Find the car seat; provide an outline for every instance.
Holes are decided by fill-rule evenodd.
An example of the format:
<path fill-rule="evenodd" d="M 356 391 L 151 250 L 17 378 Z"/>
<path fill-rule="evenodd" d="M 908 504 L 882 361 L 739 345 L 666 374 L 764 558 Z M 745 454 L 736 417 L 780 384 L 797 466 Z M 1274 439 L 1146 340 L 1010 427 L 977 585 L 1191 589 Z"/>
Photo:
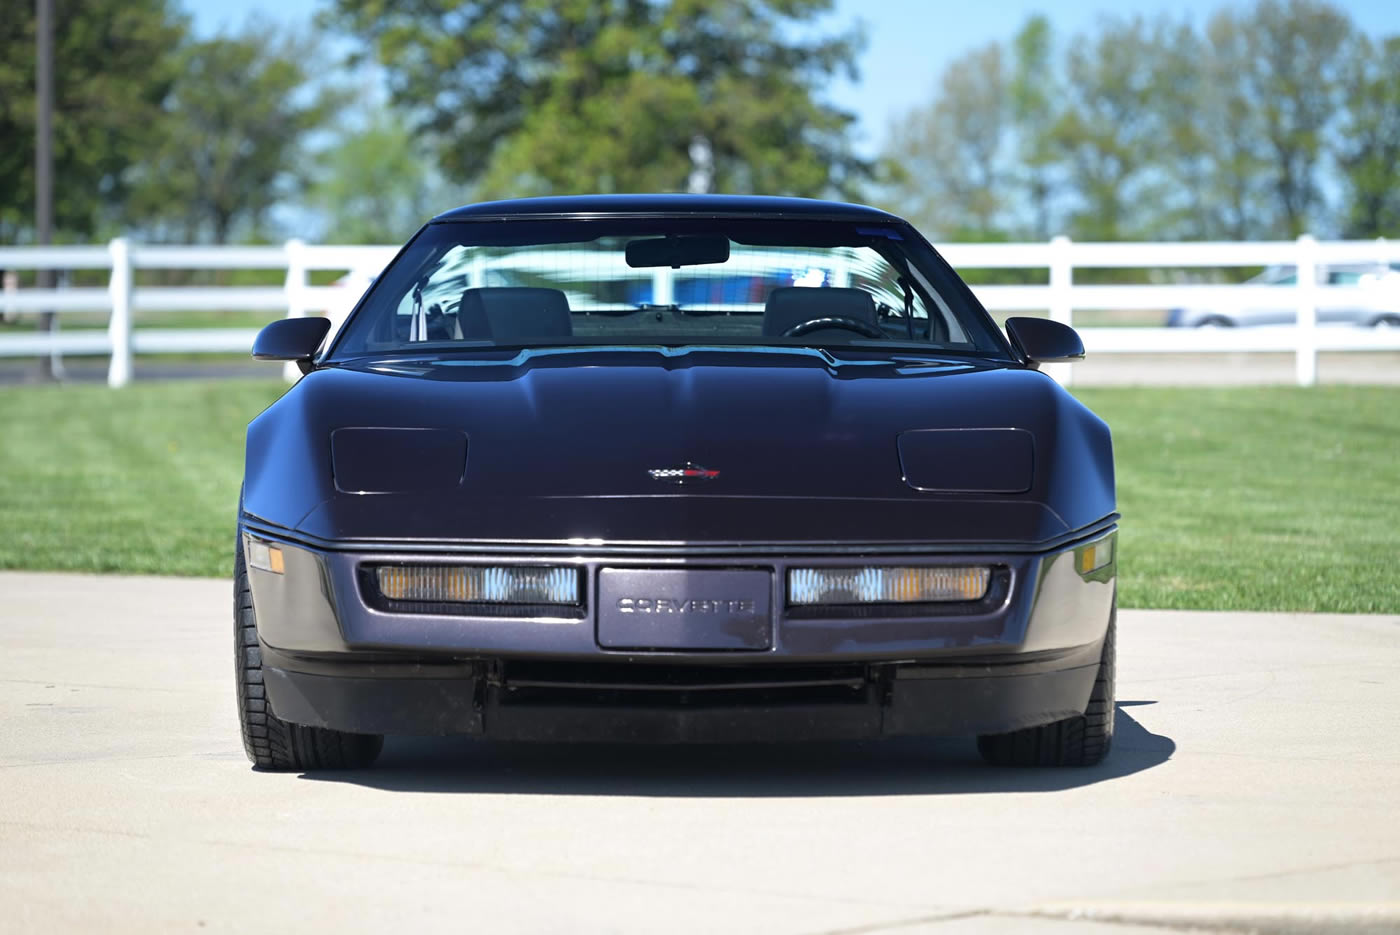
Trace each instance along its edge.
<path fill-rule="evenodd" d="M 533 339 L 567 337 L 573 334 L 569 305 L 565 294 L 558 289 L 519 287 L 485 287 L 466 289 L 458 306 L 457 319 L 462 338 L 466 340 L 490 340 L 500 344 L 512 344 Z"/>

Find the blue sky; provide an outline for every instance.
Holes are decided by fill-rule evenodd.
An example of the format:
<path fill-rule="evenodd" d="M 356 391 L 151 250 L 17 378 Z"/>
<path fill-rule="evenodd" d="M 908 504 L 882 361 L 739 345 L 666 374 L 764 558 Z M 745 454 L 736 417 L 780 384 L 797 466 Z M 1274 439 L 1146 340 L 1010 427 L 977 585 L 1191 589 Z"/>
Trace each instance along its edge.
<path fill-rule="evenodd" d="M 1239 5 L 1215 0 L 1121 0 L 1111 3 L 1098 0 L 974 0 L 957 4 L 931 0 L 838 0 L 828 22 L 835 29 L 863 21 L 868 42 L 860 63 L 860 81 L 836 83 L 828 92 L 833 102 L 861 116 L 856 145 L 868 154 L 877 149 L 890 122 L 930 98 L 938 76 L 947 63 L 967 51 L 989 42 L 1007 40 L 1032 13 L 1044 12 L 1062 38 L 1090 29 L 1105 16 L 1184 14 L 1201 23 L 1221 7 Z M 290 24 L 306 23 L 322 4 L 319 0 L 243 0 L 233 10 L 228 0 L 183 0 L 199 33 L 205 36 L 238 25 L 252 12 Z M 1347 11 L 1360 28 L 1374 36 L 1400 34 L 1400 0 L 1357 0 L 1335 4 Z"/>

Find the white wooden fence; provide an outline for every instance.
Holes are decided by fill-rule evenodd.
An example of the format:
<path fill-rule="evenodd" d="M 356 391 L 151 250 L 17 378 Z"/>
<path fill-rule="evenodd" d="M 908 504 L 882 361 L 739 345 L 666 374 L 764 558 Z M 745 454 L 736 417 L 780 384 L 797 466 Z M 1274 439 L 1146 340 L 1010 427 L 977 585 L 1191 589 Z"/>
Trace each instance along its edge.
<path fill-rule="evenodd" d="M 1318 351 L 1400 350 L 1400 328 L 1317 327 L 1318 308 L 1370 307 L 1400 315 L 1400 286 L 1383 289 L 1317 283 L 1320 266 L 1400 263 L 1400 243 L 1386 240 L 1321 242 L 1305 235 L 1295 241 L 1238 243 L 1077 243 L 1061 236 L 1047 243 L 943 245 L 940 252 L 958 269 L 1047 269 L 1047 285 L 988 285 L 974 288 L 984 305 L 993 312 L 1040 311 L 1071 326 L 1076 311 L 1272 307 L 1297 309 L 1297 325 L 1260 328 L 1079 327 L 1089 353 L 1291 352 L 1296 356 L 1296 380 L 1301 386 L 1315 383 Z M 108 383 L 115 388 L 131 381 L 133 354 L 247 352 L 257 329 L 132 328 L 133 311 L 260 310 L 293 317 L 320 312 L 342 315 L 357 298 L 368 276 L 380 270 L 396 252 L 396 246 L 312 246 L 293 239 L 281 246 L 223 247 L 136 245 L 120 238 L 102 246 L 0 247 L 0 270 L 109 270 L 107 287 L 0 290 L 0 313 L 28 312 L 106 312 L 108 329 L 0 334 L 0 356 L 110 355 Z M 1172 269 L 1277 266 L 1296 267 L 1296 284 L 1287 286 L 1174 284 L 1082 285 L 1073 282 L 1076 268 Z M 282 286 L 133 286 L 134 271 L 142 269 L 181 270 L 273 269 L 284 271 Z M 309 286 L 308 275 L 317 270 L 359 271 L 358 283 L 351 286 Z M 1056 377 L 1068 383 L 1069 367 L 1056 367 Z"/>

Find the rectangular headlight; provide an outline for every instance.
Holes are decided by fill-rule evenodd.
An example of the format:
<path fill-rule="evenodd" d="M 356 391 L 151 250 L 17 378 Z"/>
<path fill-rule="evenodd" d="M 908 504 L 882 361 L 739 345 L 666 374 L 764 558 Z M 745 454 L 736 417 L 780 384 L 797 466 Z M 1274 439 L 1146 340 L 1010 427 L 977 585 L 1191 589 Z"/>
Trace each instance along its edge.
<path fill-rule="evenodd" d="M 847 568 L 793 568 L 788 573 L 788 600 L 792 605 L 945 602 L 979 600 L 987 593 L 990 580 L 990 568 L 985 566 L 931 567 L 892 567 L 870 566 Z"/>
<path fill-rule="evenodd" d="M 565 604 L 579 604 L 579 572 L 569 567 L 515 566 L 381 566 L 376 569 L 376 579 L 381 594 L 386 598 L 399 601 L 438 603 Z"/>

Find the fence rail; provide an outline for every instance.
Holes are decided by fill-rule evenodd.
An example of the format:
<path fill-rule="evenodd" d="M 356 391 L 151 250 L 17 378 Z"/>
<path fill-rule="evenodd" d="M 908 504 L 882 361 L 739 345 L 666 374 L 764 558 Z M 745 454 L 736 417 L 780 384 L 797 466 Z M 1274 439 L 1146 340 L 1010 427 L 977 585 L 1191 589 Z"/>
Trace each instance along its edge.
<path fill-rule="evenodd" d="M 1400 273 L 1389 272 L 1385 288 L 1318 283 L 1319 269 L 1340 265 L 1400 268 L 1400 242 L 1383 240 L 1320 242 L 1307 235 L 1292 241 L 1237 243 L 1076 243 L 1060 236 L 1047 243 L 949 244 L 939 249 L 957 269 L 1046 270 L 1048 282 L 1042 285 L 989 285 L 973 287 L 981 302 L 992 312 L 1041 312 L 1073 326 L 1075 311 L 1193 308 L 1238 309 L 1269 307 L 1296 310 L 1294 325 L 1241 328 L 1093 327 L 1079 329 L 1089 353 L 1290 352 L 1296 356 L 1295 375 L 1300 386 L 1316 383 L 1318 351 L 1400 351 L 1400 328 L 1318 327 L 1318 309 L 1367 308 L 1379 319 L 1400 323 Z M 214 353 L 248 350 L 257 329 L 133 328 L 133 312 L 253 310 L 298 317 L 319 312 L 342 317 L 353 304 L 365 282 L 394 256 L 397 247 L 309 245 L 295 239 L 279 246 L 141 246 L 119 238 L 104 246 L 0 247 L 0 270 L 109 270 L 108 287 L 16 288 L 12 279 L 0 293 L 0 314 L 102 312 L 108 315 L 107 329 L 0 334 L 0 356 L 109 355 L 108 384 L 118 388 L 131 380 L 133 354 Z M 1293 285 L 1138 284 L 1114 285 L 1074 284 L 1076 269 L 1178 270 L 1288 266 L 1298 273 Z M 135 286 L 135 270 L 281 270 L 284 274 L 281 286 Z M 310 286 L 312 272 L 345 270 L 359 274 L 350 286 Z M 1068 364 L 1049 368 L 1065 383 L 1070 379 Z"/>

